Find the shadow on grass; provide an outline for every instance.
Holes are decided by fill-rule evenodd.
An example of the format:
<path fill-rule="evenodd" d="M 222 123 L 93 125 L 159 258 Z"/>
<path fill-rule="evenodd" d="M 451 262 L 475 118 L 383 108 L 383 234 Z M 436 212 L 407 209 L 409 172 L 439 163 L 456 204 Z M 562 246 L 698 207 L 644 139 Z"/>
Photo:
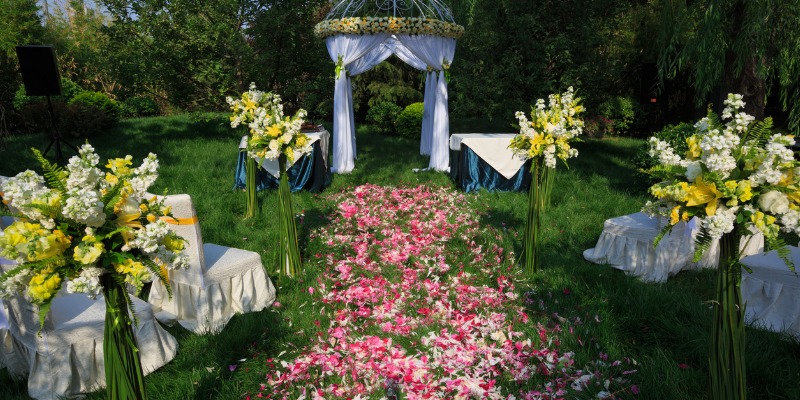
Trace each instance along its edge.
<path fill-rule="evenodd" d="M 646 189 L 634 180 L 634 173 L 630 166 L 631 161 L 639 151 L 642 142 L 631 139 L 621 139 L 617 140 L 609 139 L 600 140 L 596 139 L 590 139 L 575 145 L 581 154 L 591 154 L 590 157 L 579 157 L 570 160 L 570 170 L 584 177 L 589 181 L 594 177 L 601 177 L 608 182 L 609 187 L 621 193 L 646 193 Z"/>

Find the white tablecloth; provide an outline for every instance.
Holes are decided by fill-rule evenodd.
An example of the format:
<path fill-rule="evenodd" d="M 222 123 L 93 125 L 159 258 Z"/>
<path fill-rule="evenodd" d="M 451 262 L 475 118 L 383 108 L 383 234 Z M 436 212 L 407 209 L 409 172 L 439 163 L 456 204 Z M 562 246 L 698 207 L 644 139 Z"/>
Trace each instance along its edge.
<path fill-rule="evenodd" d="M 323 129 L 321 131 L 311 132 L 304 132 L 308 137 L 310 142 L 309 145 L 313 145 L 316 141 L 320 141 L 320 145 L 324 162 L 328 166 L 328 160 L 327 160 L 330 137 L 330 134 L 327 130 Z M 260 162 L 261 167 L 278 179 L 280 175 L 278 160 L 269 160 L 265 159 Z M 243 136 L 240 142 L 239 147 L 240 150 L 245 149 L 247 145 L 248 136 Z M 303 154 L 295 151 L 293 162 L 286 168 L 290 168 Z"/>
<path fill-rule="evenodd" d="M 473 151 L 478 156 L 507 179 L 513 178 L 525 163 L 525 161 L 515 157 L 509 148 L 512 138 L 517 134 L 509 133 L 457 133 L 450 136 L 450 149 L 456 151 L 460 151 L 462 143 Z"/>
<path fill-rule="evenodd" d="M 584 251 L 583 255 L 586 260 L 599 264 L 608 264 L 644 281 L 651 282 L 664 282 L 669 277 L 685 269 L 716 268 L 719 250 L 718 240 L 714 242 L 698 263 L 692 262 L 695 249 L 695 239 L 696 231 L 687 231 L 686 223 L 679 222 L 669 235 L 665 235 L 659 243 L 658 247 L 654 247 L 654 240 L 661 230 L 665 223 L 642 213 L 636 213 L 606 220 L 601 234 L 595 247 Z M 743 237 L 740 243 L 740 248 L 744 256 L 761 252 L 763 248 L 763 236 L 759 234 L 752 237 Z"/>
<path fill-rule="evenodd" d="M 742 263 L 751 269 L 752 273 L 743 270 L 741 287 L 743 300 L 746 304 L 745 312 L 747 321 L 777 332 L 784 331 L 800 339 L 800 274 L 791 271 L 775 250 L 770 252 L 753 255 L 743 258 Z M 790 257 L 797 271 L 800 271 L 800 249 L 789 245 Z"/>

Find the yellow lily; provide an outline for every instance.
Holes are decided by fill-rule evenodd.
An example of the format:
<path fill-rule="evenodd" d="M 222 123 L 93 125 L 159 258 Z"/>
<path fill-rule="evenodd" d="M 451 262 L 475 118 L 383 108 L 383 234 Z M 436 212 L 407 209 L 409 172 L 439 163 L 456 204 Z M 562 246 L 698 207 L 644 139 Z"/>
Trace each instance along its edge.
<path fill-rule="evenodd" d="M 722 196 L 722 193 L 718 190 L 713 182 L 706 183 L 702 176 L 698 176 L 694 185 L 689 187 L 687 195 L 687 206 L 693 206 L 706 204 L 706 215 L 711 216 L 715 215 L 718 201 Z"/>

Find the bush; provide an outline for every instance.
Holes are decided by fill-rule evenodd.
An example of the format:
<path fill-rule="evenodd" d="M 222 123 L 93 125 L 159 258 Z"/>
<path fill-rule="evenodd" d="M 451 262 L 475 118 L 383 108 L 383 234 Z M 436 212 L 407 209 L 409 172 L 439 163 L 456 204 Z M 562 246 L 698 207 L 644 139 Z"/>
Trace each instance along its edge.
<path fill-rule="evenodd" d="M 397 133 L 402 136 L 414 139 L 419 139 L 421 136 L 423 109 L 423 103 L 419 102 L 417 103 L 413 103 L 407 106 L 397 117 L 396 126 Z"/>
<path fill-rule="evenodd" d="M 133 118 L 153 116 L 160 114 L 160 109 L 155 100 L 147 97 L 138 96 L 126 99 L 122 104 L 122 115 L 126 118 Z"/>
<path fill-rule="evenodd" d="M 53 107 L 58 129 L 62 136 L 76 138 L 88 138 L 112 126 L 114 122 L 107 114 L 91 106 L 80 104 L 67 104 L 59 101 L 53 103 Z M 40 133 L 51 134 L 50 119 L 45 102 L 35 102 L 26 106 L 21 113 L 24 130 L 30 133 Z"/>
<path fill-rule="evenodd" d="M 601 138 L 605 135 L 613 135 L 614 133 L 613 122 L 605 117 L 596 115 L 586 118 L 584 122 L 584 132 L 588 137 Z"/>
<path fill-rule="evenodd" d="M 684 157 L 688 147 L 685 139 L 697 132 L 692 124 L 688 123 L 680 123 L 675 125 L 667 125 L 660 131 L 654 134 L 653 136 L 670 144 L 674 150 L 675 153 Z M 650 176 L 641 171 L 650 169 L 658 164 L 656 160 L 648 154 L 649 144 L 645 143 L 639 150 L 632 160 L 633 165 L 635 168 L 635 178 L 639 186 L 648 188 L 657 182 Z"/>
<path fill-rule="evenodd" d="M 625 136 L 631 136 L 636 133 L 637 123 L 641 116 L 641 107 L 636 101 L 626 97 L 617 96 L 607 100 L 600 104 L 598 108 L 598 114 L 612 122 L 613 131 L 607 133 Z"/>
<path fill-rule="evenodd" d="M 62 102 L 67 103 L 73 99 L 78 94 L 83 91 L 76 83 L 66 78 L 61 78 L 61 96 L 54 96 L 50 98 L 54 102 Z M 21 112 L 27 105 L 37 102 L 41 102 L 46 103 L 45 97 L 37 96 L 30 97 L 26 95 L 26 91 L 24 85 L 20 85 L 16 93 L 12 104 L 14 109 Z"/>
<path fill-rule="evenodd" d="M 77 105 L 87 107 L 91 107 L 105 114 L 111 122 L 112 125 L 119 119 L 122 113 L 122 108 L 119 103 L 109 97 L 105 94 L 100 92 L 84 91 L 73 97 L 71 101 L 68 102 L 69 105 Z"/>
<path fill-rule="evenodd" d="M 399 115 L 403 112 L 402 108 L 394 103 L 390 102 L 380 102 L 369 108 L 366 116 L 366 120 L 374 125 L 375 129 L 382 133 L 391 133 L 395 131 L 395 125 Z"/>

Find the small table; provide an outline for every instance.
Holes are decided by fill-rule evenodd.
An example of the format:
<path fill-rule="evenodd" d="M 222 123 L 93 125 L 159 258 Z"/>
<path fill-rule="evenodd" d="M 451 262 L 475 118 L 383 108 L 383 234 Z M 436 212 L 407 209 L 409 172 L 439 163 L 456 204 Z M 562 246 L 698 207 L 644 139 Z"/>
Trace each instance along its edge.
<path fill-rule="evenodd" d="M 530 161 L 525 161 L 515 157 L 509 148 L 512 138 L 517 134 L 509 133 L 457 133 L 450 136 L 450 174 L 460 188 L 466 192 L 474 192 L 483 188 L 489 191 L 523 191 L 528 189 L 530 184 Z"/>
<path fill-rule="evenodd" d="M 308 136 L 312 143 L 312 153 L 295 158 L 294 164 L 288 169 L 288 178 L 291 191 L 296 192 L 304 189 L 313 192 L 318 192 L 330 183 L 330 171 L 328 165 L 328 152 L 331 134 L 320 125 L 317 131 L 301 131 Z M 279 187 L 278 160 L 262 160 L 256 179 L 258 191 Z M 245 163 L 247 159 L 246 149 L 247 136 L 244 136 L 239 145 L 239 152 L 236 169 L 234 189 L 244 189 L 246 185 L 246 174 Z"/>

